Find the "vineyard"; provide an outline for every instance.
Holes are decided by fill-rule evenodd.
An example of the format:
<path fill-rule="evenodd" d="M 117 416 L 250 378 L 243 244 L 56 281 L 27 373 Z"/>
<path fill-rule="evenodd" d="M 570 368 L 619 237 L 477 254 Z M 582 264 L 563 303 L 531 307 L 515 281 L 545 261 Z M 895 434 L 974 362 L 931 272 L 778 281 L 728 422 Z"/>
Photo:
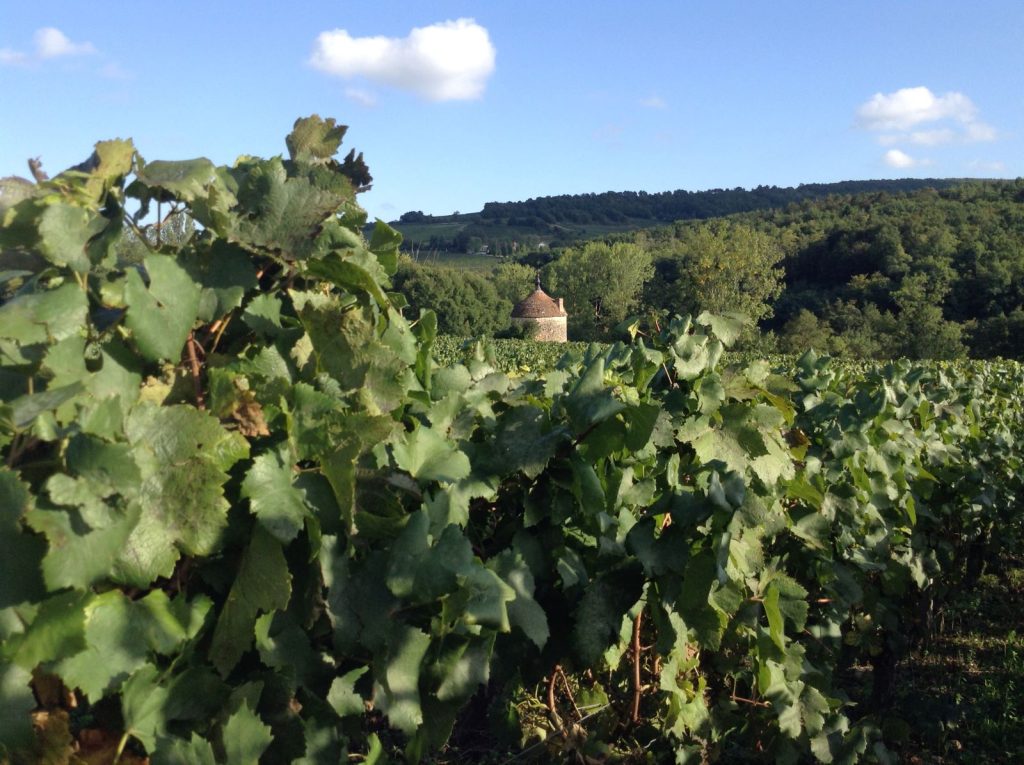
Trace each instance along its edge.
<path fill-rule="evenodd" d="M 380 222 L 367 242 L 355 191 L 367 172 L 360 155 L 335 159 L 346 129 L 313 116 L 296 122 L 284 158 L 242 157 L 230 168 L 202 160 L 145 162 L 129 141 L 101 142 L 87 162 L 0 202 L 0 762 L 209 764 L 382 762 L 891 762 L 897 758 L 884 724 L 902 655 L 934 635 L 949 605 L 1003 558 L 1022 551 L 1023 367 L 1015 363 L 841 365 L 809 353 L 790 365 L 721 361 L 743 326 L 735 317 L 706 315 L 635 325 L 633 343 L 562 348 L 495 351 L 437 339 L 434 314 L 404 317 L 402 296 L 389 292 L 400 237 Z M 150 246 L 140 266 L 119 263 L 115 248 L 128 227 Z M 182 214 L 199 224 L 187 242 L 163 242 L 161 223 Z"/>

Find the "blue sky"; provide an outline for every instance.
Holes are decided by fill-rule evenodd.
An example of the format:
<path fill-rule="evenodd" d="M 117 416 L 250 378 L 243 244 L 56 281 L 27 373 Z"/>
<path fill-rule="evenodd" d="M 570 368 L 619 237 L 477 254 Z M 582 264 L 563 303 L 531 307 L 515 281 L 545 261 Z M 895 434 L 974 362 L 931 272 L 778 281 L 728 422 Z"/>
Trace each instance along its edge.
<path fill-rule="evenodd" d="M 283 139 L 297 117 L 317 113 L 351 126 L 344 147 L 363 151 L 376 182 L 360 200 L 372 215 L 389 220 L 411 209 L 437 214 L 479 210 L 485 202 L 582 192 L 724 188 L 893 177 L 1018 177 L 1024 172 L 1024 1 L 808 2 L 737 0 L 662 2 L 494 0 L 487 2 L 278 2 L 213 0 L 164 3 L 0 0 L 0 175 L 27 175 L 26 158 L 40 156 L 51 174 L 86 158 L 96 140 L 130 136 L 146 159 L 184 159 L 202 155 L 226 164 L 242 153 L 268 156 L 285 152 Z"/>

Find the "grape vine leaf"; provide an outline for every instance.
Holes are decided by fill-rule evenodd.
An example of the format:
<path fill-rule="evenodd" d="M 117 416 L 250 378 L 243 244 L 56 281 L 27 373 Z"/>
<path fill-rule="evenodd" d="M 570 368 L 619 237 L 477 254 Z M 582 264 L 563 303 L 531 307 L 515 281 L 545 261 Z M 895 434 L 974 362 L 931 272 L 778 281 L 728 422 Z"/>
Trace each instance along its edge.
<path fill-rule="evenodd" d="M 164 734 L 167 722 L 165 710 L 169 690 L 159 684 L 160 670 L 152 664 L 146 664 L 125 681 L 122 687 L 121 705 L 125 728 L 125 732 L 137 738 L 150 751 L 155 750 L 157 737 Z"/>
<path fill-rule="evenodd" d="M 38 601 L 43 597 L 45 590 L 41 574 L 41 562 L 45 549 L 45 543 L 36 536 L 21 533 L 20 520 L 34 505 L 28 485 L 22 482 L 14 472 L 5 467 L 0 467 L 0 609 L 27 601 Z"/>
<path fill-rule="evenodd" d="M 253 643 L 256 620 L 261 612 L 269 612 L 285 608 L 291 596 L 291 578 L 280 542 L 260 525 L 253 528 L 249 545 L 242 557 L 238 572 L 216 625 L 209 653 L 211 660 L 222 676 L 226 676 Z"/>
<path fill-rule="evenodd" d="M 339 716 L 343 717 L 363 714 L 366 710 L 364 698 L 355 690 L 355 683 L 368 671 L 369 667 L 363 666 L 350 671 L 343 675 L 334 678 L 327 696 L 327 701 Z"/>
<path fill-rule="evenodd" d="M 223 739 L 227 765 L 258 765 L 260 757 L 273 740 L 271 730 L 249 707 L 248 702 L 243 702 L 241 706 L 226 722 L 223 729 Z"/>
<path fill-rule="evenodd" d="M 12 663 L 0 662 L 0 755 L 4 752 L 4 746 L 17 750 L 29 744 L 33 738 L 33 730 L 30 713 L 36 706 L 36 701 L 30 685 L 32 678 L 29 670 Z"/>
<path fill-rule="evenodd" d="M 240 434 L 227 431 L 208 413 L 186 406 L 158 406 L 143 404 L 134 408 L 126 424 L 126 432 L 142 476 L 138 499 L 146 510 L 127 541 L 119 559 L 118 577 L 138 586 L 145 586 L 158 576 L 169 576 L 179 553 L 206 555 L 216 550 L 227 522 L 228 503 L 223 494 L 223 485 L 228 479 L 227 469 L 248 454 L 248 442 Z"/>
<path fill-rule="evenodd" d="M 198 313 L 201 289 L 187 272 L 171 256 L 152 253 L 143 258 L 149 281 L 148 287 L 136 269 L 128 270 L 125 281 L 124 295 L 128 308 L 124 323 L 131 330 L 133 338 L 143 356 L 150 361 L 170 360 L 177 361 Z"/>
<path fill-rule="evenodd" d="M 439 481 L 454 482 L 469 476 L 471 468 L 468 456 L 434 429 L 420 425 L 393 445 L 393 454 L 398 467 L 409 472 L 413 477 L 423 481 L 435 480 Z"/>
<path fill-rule="evenodd" d="M 103 231 L 109 221 L 84 208 L 67 204 L 49 204 L 39 218 L 39 251 L 52 263 L 59 266 L 67 266 L 79 274 L 87 273 L 92 265 L 86 250 L 87 243 Z"/>
<path fill-rule="evenodd" d="M 430 636 L 416 628 L 404 625 L 395 627 L 388 642 L 388 654 L 382 671 L 376 673 L 381 686 L 378 702 L 381 709 L 387 716 L 392 726 L 411 736 L 424 721 L 420 700 L 419 684 L 422 662 L 431 641 Z"/>
<path fill-rule="evenodd" d="M 643 584 L 642 566 L 637 561 L 631 561 L 623 565 L 607 571 L 590 583 L 575 611 L 572 638 L 573 644 L 584 666 L 595 666 L 605 651 L 618 637 L 623 617 L 641 596 Z"/>
<path fill-rule="evenodd" d="M 280 541 L 286 544 L 296 537 L 302 529 L 309 512 L 304 499 L 305 492 L 293 484 L 296 474 L 290 462 L 286 462 L 280 452 L 270 452 L 256 457 L 242 484 L 242 496 L 249 499 L 251 511 L 263 526 Z"/>
<path fill-rule="evenodd" d="M 290 134 L 285 139 L 291 160 L 304 164 L 322 164 L 333 157 L 338 151 L 348 128 L 344 125 L 337 125 L 334 118 L 321 119 L 318 115 L 297 119 Z"/>
<path fill-rule="evenodd" d="M 163 737 L 159 739 L 156 751 L 151 754 L 152 765 L 217 765 L 212 746 L 210 742 L 200 737 L 197 733 L 193 732 L 191 739 L 187 741 L 183 739 Z"/>

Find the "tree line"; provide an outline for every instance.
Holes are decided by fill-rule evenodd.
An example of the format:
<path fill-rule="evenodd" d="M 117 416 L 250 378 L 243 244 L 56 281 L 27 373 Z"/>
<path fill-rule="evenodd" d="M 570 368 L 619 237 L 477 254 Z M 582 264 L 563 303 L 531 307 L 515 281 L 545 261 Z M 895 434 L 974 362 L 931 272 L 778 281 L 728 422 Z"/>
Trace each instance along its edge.
<path fill-rule="evenodd" d="M 1020 338 L 1024 324 L 1024 180 L 964 183 L 950 188 L 837 195 L 773 209 L 631 231 L 501 263 L 488 274 L 403 263 L 394 282 L 415 307 L 436 307 L 442 331 L 465 335 L 506 333 L 511 307 L 529 293 L 538 268 L 547 292 L 565 298 L 573 339 L 613 339 L 622 320 L 635 313 L 672 314 L 731 311 L 746 314 L 751 323 L 744 342 L 762 349 L 797 353 L 811 347 L 838 355 L 869 358 L 1022 357 Z"/>
<path fill-rule="evenodd" d="M 492 253 L 512 253 L 518 244 L 543 242 L 568 245 L 578 238 L 667 224 L 680 220 L 701 220 L 766 209 L 777 209 L 838 194 L 847 195 L 872 192 L 909 193 L 925 188 L 944 189 L 962 182 L 956 179 L 906 179 L 848 181 L 824 184 L 802 184 L 796 187 L 760 186 L 748 190 L 740 187 L 730 189 L 718 188 L 699 191 L 680 190 L 660 192 L 629 191 L 547 196 L 512 202 L 487 202 L 480 212 L 430 216 L 420 211 L 408 211 L 392 224 L 406 236 L 407 246 L 461 252 L 475 252 L 484 243 Z"/>

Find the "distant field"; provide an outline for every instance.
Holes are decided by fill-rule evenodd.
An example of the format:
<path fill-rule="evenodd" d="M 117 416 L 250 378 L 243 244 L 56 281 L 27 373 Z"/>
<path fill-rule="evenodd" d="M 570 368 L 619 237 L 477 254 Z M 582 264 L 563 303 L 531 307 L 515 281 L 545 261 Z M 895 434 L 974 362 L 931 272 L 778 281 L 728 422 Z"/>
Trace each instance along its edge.
<path fill-rule="evenodd" d="M 404 240 L 408 243 L 429 241 L 433 235 L 450 239 L 459 233 L 467 224 L 454 222 L 452 223 L 406 223 L 394 224 L 394 227 L 402 233 Z"/>
<path fill-rule="evenodd" d="M 473 255 L 455 252 L 447 252 L 420 250 L 415 259 L 420 265 L 452 267 L 476 271 L 488 272 L 506 260 L 498 257 L 483 255 Z"/>

